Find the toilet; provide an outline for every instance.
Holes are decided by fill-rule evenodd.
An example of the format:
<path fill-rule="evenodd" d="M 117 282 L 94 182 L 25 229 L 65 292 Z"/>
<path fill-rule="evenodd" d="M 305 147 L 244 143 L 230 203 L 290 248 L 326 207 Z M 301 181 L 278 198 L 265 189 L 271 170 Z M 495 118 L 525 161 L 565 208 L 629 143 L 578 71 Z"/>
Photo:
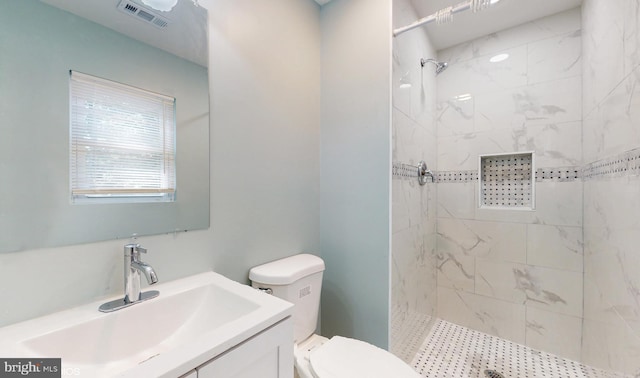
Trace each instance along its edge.
<path fill-rule="evenodd" d="M 315 255 L 307 254 L 299 254 L 251 268 L 249 276 L 253 287 L 295 304 L 292 318 L 294 327 L 294 356 L 296 377 L 305 378 L 416 378 L 420 377 L 415 371 L 400 359 L 387 351 L 365 342 L 359 340 L 337 336 L 330 339 L 314 334 L 317 323 L 323 272 L 325 268 L 324 261 Z"/>

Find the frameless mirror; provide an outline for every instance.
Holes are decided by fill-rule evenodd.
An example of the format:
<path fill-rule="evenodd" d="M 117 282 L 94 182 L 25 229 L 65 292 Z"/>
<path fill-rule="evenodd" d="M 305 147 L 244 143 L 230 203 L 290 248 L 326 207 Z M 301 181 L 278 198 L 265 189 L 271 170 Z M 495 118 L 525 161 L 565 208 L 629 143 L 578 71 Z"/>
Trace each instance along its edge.
<path fill-rule="evenodd" d="M 0 252 L 4 252 L 76 244 L 129 237 L 133 234 L 147 235 L 209 228 L 209 121 L 207 12 L 193 0 L 180 0 L 171 11 L 157 11 L 136 0 L 2 0 L 0 7 Z M 176 168 L 177 182 L 175 203 L 72 204 L 69 186 L 69 70 L 77 71 L 176 98 Z"/>

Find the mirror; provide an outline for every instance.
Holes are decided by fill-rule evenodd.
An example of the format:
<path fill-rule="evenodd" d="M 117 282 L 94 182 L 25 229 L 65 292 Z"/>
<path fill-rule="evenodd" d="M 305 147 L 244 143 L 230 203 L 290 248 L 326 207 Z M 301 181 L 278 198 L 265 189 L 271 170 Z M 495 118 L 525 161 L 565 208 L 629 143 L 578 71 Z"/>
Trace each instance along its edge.
<path fill-rule="evenodd" d="M 148 235 L 209 228 L 209 121 L 207 11 L 192 0 L 182 0 L 169 12 L 154 11 L 138 0 L 3 0 L 0 4 L 0 223 L 0 253 L 132 237 L 133 234 Z M 176 202 L 163 203 L 72 204 L 69 186 L 69 70 L 77 71 L 170 96 L 176 98 L 176 167 L 177 175 Z M 131 14 L 117 8 L 128 4 L 151 14 Z"/>

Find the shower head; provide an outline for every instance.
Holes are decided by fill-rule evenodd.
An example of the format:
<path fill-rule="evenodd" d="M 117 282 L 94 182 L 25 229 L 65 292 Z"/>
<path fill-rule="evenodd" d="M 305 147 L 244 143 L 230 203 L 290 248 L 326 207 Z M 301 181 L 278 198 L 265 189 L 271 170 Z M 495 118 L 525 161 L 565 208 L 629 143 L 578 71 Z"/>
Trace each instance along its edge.
<path fill-rule="evenodd" d="M 424 67 L 426 63 L 433 63 L 436 67 L 436 75 L 440 74 L 443 71 L 448 67 L 448 63 L 446 62 L 440 62 L 430 58 L 428 59 L 421 58 L 420 63 L 422 67 Z"/>

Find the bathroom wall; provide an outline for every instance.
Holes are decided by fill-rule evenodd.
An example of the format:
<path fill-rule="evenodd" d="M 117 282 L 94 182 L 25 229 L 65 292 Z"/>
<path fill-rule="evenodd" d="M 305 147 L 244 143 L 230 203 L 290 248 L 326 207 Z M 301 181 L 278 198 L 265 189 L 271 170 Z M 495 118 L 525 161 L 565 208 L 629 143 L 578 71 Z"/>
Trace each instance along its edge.
<path fill-rule="evenodd" d="M 211 269 L 245 283 L 250 266 L 304 251 L 319 252 L 319 209 L 320 61 L 320 10 L 314 1 L 286 0 L 267 2 L 248 0 L 199 0 L 209 11 L 211 141 L 211 228 L 207 230 L 138 238 L 149 251 L 145 258 L 156 269 L 161 283 Z M 124 239 L 97 243 L 0 254 L 0 326 L 6 325 L 124 292 L 122 272 Z"/>
<path fill-rule="evenodd" d="M 320 84 L 320 33 L 319 6 L 313 1 L 285 0 L 266 2 L 251 0 L 211 0 L 210 17 L 212 120 L 211 169 L 212 191 L 211 196 L 212 244 L 208 252 L 215 255 L 213 269 L 239 281 L 247 280 L 248 268 L 267 261 L 303 252 L 320 254 L 318 209 L 319 203 Z"/>
<path fill-rule="evenodd" d="M 525 24 L 440 51 L 437 57 L 451 64 L 437 79 L 438 186 L 437 251 L 438 317 L 500 337 L 576 360 L 580 359 L 581 332 L 583 311 L 582 183 L 579 176 L 582 161 L 581 136 L 582 103 L 581 16 L 579 8 Z M 535 151 L 536 182 L 535 186 L 536 210 L 479 209 L 478 202 L 477 170 L 479 154 L 505 153 L 517 151 Z M 509 53 L 509 59 L 492 64 L 488 59 L 500 53 Z"/>
<path fill-rule="evenodd" d="M 410 363 L 429 330 L 435 315 L 436 305 L 436 185 L 430 182 L 423 186 L 419 185 L 415 174 L 418 169 L 412 168 L 410 177 L 402 176 L 402 164 L 415 166 L 423 159 L 435 171 L 436 157 L 436 125 L 435 121 L 436 83 L 434 66 L 421 67 L 420 58 L 436 58 L 436 53 L 423 27 L 393 38 L 392 159 L 394 166 L 392 180 L 392 252 L 391 275 L 391 320 L 390 351 Z M 393 0 L 393 28 L 410 24 L 420 17 L 408 0 Z"/>
<path fill-rule="evenodd" d="M 583 144 L 585 168 L 584 197 L 584 270 L 584 319 L 582 356 L 585 363 L 598 367 L 640 376 L 640 255 L 638 251 L 640 238 L 640 137 L 640 0 L 613 1 L 597 0 L 585 0 L 582 7 L 583 22 L 584 82 L 583 99 L 584 119 Z"/>
<path fill-rule="evenodd" d="M 321 50 L 322 80 L 320 171 L 320 232 L 322 256 L 326 264 L 322 296 L 322 333 L 328 337 L 337 334 L 364 340 L 386 349 L 388 345 L 390 278 L 389 268 L 390 260 L 391 78 L 391 0 L 334 0 L 322 7 L 321 14 L 322 46 Z"/>

